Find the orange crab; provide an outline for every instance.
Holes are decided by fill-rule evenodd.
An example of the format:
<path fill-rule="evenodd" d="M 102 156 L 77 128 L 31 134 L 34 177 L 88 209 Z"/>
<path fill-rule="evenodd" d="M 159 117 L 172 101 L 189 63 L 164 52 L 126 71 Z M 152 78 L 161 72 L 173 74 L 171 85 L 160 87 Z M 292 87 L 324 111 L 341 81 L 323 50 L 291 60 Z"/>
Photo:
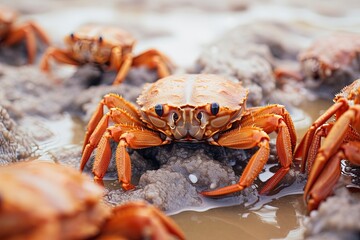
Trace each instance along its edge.
<path fill-rule="evenodd" d="M 130 182 L 131 176 L 131 164 L 129 155 L 126 150 L 127 147 L 137 149 L 163 145 L 174 141 L 207 142 L 213 145 L 239 149 L 259 148 L 250 160 L 238 183 L 219 189 L 201 193 L 207 196 L 214 196 L 227 194 L 239 191 L 251 185 L 254 180 L 262 170 L 268 159 L 270 153 L 268 132 L 278 132 L 277 147 L 281 167 L 273 176 L 262 189 L 262 193 L 270 191 L 288 172 L 292 162 L 294 149 L 296 144 L 296 135 L 291 117 L 284 107 L 276 104 L 263 107 L 246 108 L 246 102 L 248 90 L 242 87 L 241 82 L 233 82 L 218 75 L 194 74 L 186 74 L 182 75 L 175 75 L 163 78 L 152 84 L 147 84 L 136 102 L 140 105 L 140 110 L 116 94 L 106 94 L 99 104 L 89 123 L 85 137 L 80 169 L 83 170 L 93 150 L 98 147 L 92 171 L 96 180 L 101 180 L 107 170 L 111 155 L 110 139 L 119 142 L 116 152 L 116 162 L 119 180 L 122 184 L 123 189 L 127 190 L 135 188 Z M 104 105 L 110 110 L 103 114 Z M 109 126 L 110 120 L 114 122 L 114 126 Z"/>
<path fill-rule="evenodd" d="M 11 46 L 16 44 L 25 39 L 26 43 L 28 58 L 28 63 L 30 64 L 34 62 L 36 55 L 36 36 L 37 34 L 45 44 L 49 45 L 50 41 L 46 33 L 40 26 L 33 22 L 29 21 L 21 25 L 15 26 L 15 21 L 17 20 L 18 14 L 15 10 L 4 6 L 0 6 L 0 43 L 6 46 Z"/>
<path fill-rule="evenodd" d="M 0 239 L 85 239 L 98 233 L 101 226 L 110 215 L 110 209 L 100 201 L 104 192 L 102 188 L 74 169 L 49 162 L 33 161 L 16 163 L 0 167 Z"/>
<path fill-rule="evenodd" d="M 77 66 L 89 63 L 94 63 L 103 66 L 107 66 L 108 70 L 117 70 L 117 75 L 113 83 L 114 85 L 119 84 L 124 80 L 131 66 L 137 67 L 143 65 L 151 69 L 157 69 L 158 77 L 164 77 L 169 75 L 172 64 L 168 57 L 159 51 L 154 49 L 146 51 L 137 56 L 133 56 L 132 52 L 136 41 L 129 33 L 121 29 L 109 26 L 94 25 L 92 24 L 80 27 L 78 30 L 65 37 L 65 42 L 68 49 L 61 49 L 53 47 L 49 47 L 41 60 L 40 67 L 43 71 L 47 72 L 50 70 L 49 59 L 52 58 L 58 62 Z"/>
<path fill-rule="evenodd" d="M 309 211 L 317 208 L 321 201 L 331 194 L 334 186 L 341 174 L 340 161 L 347 158 L 352 164 L 360 165 L 360 78 L 348 86 L 343 89 L 340 93 L 335 96 L 333 105 L 315 121 L 306 133 L 295 152 L 295 158 L 302 158 L 302 171 L 305 172 L 306 166 L 309 173 L 308 181 L 305 187 L 304 196 L 307 203 Z M 334 115 L 337 117 L 332 121 L 327 121 Z M 322 143 L 321 138 L 325 138 Z"/>
<path fill-rule="evenodd" d="M 113 208 L 103 203 L 102 198 L 104 189 L 90 181 L 88 177 L 71 168 L 48 162 L 35 161 L 17 163 L 6 166 L 0 167 L 0 239 L 4 240 L 9 239 L 137 239 L 176 239 L 185 239 L 184 234 L 174 222 L 155 207 L 143 202 L 130 202 Z"/>

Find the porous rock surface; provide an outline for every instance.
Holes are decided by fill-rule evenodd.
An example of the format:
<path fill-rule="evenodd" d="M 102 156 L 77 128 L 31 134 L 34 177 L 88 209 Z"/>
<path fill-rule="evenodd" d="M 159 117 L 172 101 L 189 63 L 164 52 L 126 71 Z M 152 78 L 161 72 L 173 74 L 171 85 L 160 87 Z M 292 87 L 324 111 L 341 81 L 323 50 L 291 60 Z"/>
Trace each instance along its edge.
<path fill-rule="evenodd" d="M 19 161 L 24 160 L 32 155 L 36 146 L 34 141 L 27 133 L 23 132 L 15 122 L 9 115 L 5 109 L 0 105 L 0 166 Z"/>
<path fill-rule="evenodd" d="M 204 205 L 204 200 L 199 192 L 229 185 L 238 181 L 241 174 L 249 159 L 252 155 L 254 150 L 236 150 L 213 146 L 203 143 L 175 143 L 159 147 L 148 148 L 136 151 L 129 149 L 132 167 L 132 183 L 137 187 L 133 190 L 129 191 L 123 191 L 117 180 L 117 172 L 115 164 L 115 150 L 118 143 L 112 142 L 112 148 L 113 150 L 109 167 L 105 176 L 105 185 L 108 191 L 105 197 L 106 201 L 114 205 L 120 204 L 129 201 L 142 199 L 147 201 L 166 211 L 178 211 L 185 208 L 192 207 L 200 207 Z M 77 168 L 79 168 L 79 164 L 81 153 L 80 147 L 70 147 L 60 149 L 52 152 L 57 162 Z M 229 196 L 241 203 L 257 200 L 258 194 L 256 188 L 251 187 L 246 190 Z M 96 151 L 94 151 L 85 168 L 85 172 L 92 176 L 91 171 Z M 276 158 L 274 150 L 272 152 L 272 159 Z"/>
<path fill-rule="evenodd" d="M 359 239 L 360 227 L 360 198 L 359 194 L 352 194 L 345 188 L 339 188 L 335 191 L 335 195 L 328 198 L 320 206 L 318 210 L 312 212 L 305 222 L 305 227 L 304 238 L 310 240 L 327 239 L 334 240 L 347 239 L 345 240 Z"/>

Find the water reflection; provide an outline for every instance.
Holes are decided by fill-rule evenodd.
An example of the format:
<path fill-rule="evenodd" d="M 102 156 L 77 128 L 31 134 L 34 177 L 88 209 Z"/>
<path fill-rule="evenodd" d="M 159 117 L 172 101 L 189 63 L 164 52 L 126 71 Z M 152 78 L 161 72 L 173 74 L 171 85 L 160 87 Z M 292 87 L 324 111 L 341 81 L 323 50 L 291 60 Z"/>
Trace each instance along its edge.
<path fill-rule="evenodd" d="M 212 209 L 205 212 L 183 212 L 172 217 L 187 234 L 190 239 L 201 239 L 205 237 L 209 239 L 271 239 L 285 239 L 300 239 L 303 231 L 302 228 L 301 219 L 304 214 L 305 208 L 301 195 L 290 195 L 275 200 L 257 209 L 244 207 L 243 205 L 222 208 Z"/>
<path fill-rule="evenodd" d="M 305 215 L 306 209 L 303 202 L 302 195 L 302 191 L 305 179 L 300 181 L 298 177 L 296 181 L 280 188 L 276 194 L 269 196 L 262 196 L 254 202 L 235 202 L 229 198 L 208 200 L 207 204 L 204 209 L 182 212 L 171 216 L 179 225 L 184 231 L 189 239 L 221 239 L 298 239 L 302 239 L 303 230 L 302 219 Z M 47 152 L 57 148 L 60 146 L 81 145 L 82 139 L 84 135 L 85 124 L 68 116 L 63 116 L 65 117 L 56 122 L 47 123 L 46 120 L 42 123 L 44 126 L 53 130 L 54 136 L 41 144 L 41 152 Z M 299 111 L 293 119 L 300 139 L 308 126 L 322 111 L 332 104 L 330 100 L 320 100 L 315 102 L 303 103 L 301 109 L 306 109 L 306 113 Z M 259 179 L 262 181 L 269 177 L 268 174 L 272 172 L 271 168 L 275 164 L 268 164 Z M 225 205 L 229 207 L 218 207 Z"/>

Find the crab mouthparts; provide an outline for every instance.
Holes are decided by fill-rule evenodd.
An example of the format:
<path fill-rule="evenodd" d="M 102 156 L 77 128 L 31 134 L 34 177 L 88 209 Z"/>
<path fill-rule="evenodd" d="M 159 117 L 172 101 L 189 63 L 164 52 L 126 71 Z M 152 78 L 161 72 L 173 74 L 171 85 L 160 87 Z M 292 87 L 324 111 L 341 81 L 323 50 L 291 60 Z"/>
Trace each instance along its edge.
<path fill-rule="evenodd" d="M 208 124 L 207 118 L 205 114 L 202 114 L 202 118 L 199 119 L 195 118 L 194 109 L 192 108 L 186 107 L 188 108 L 181 109 L 182 116 L 181 117 L 175 125 L 175 127 L 173 133 L 174 137 L 178 140 L 183 139 L 193 139 L 202 140 L 206 128 L 207 122 Z"/>

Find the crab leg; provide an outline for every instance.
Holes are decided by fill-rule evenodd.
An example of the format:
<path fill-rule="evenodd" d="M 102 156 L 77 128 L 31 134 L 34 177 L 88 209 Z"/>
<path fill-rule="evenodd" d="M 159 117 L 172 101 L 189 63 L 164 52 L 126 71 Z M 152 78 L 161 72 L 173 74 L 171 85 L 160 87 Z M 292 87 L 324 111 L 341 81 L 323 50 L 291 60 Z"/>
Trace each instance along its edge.
<path fill-rule="evenodd" d="M 170 71 L 169 67 L 171 67 L 172 63 L 167 56 L 155 49 L 151 49 L 142 53 L 134 58 L 133 62 L 133 66 L 137 67 L 141 65 L 146 65 L 148 68 L 153 69 L 157 69 L 158 76 L 161 78 L 165 77 L 170 75 Z"/>
<path fill-rule="evenodd" d="M 301 157 L 301 171 L 305 173 L 305 168 L 308 157 L 310 146 L 311 146 L 313 137 L 317 128 L 324 124 L 332 115 L 336 114 L 338 118 L 341 114 L 349 108 L 349 106 L 346 100 L 342 98 L 332 105 L 323 115 L 322 115 L 315 121 L 306 133 L 295 151 L 294 157 L 296 158 Z"/>
<path fill-rule="evenodd" d="M 124 99 L 120 95 L 110 93 L 110 94 L 105 95 L 98 105 L 88 124 L 87 129 L 85 136 L 82 153 L 84 150 L 86 145 L 89 141 L 89 139 L 96 127 L 99 123 L 104 114 L 104 105 L 109 109 L 114 108 L 120 109 L 119 112 L 125 114 L 126 119 L 131 119 L 125 121 L 132 124 L 141 125 L 141 120 L 139 119 L 139 115 L 135 107 L 129 102 Z M 124 120 L 118 116 L 116 117 L 116 113 L 111 114 L 111 115 L 116 123 L 124 122 Z"/>
<path fill-rule="evenodd" d="M 278 154 L 281 167 L 267 182 L 260 192 L 262 194 L 268 193 L 272 189 L 273 189 L 288 172 L 292 163 L 293 155 L 293 151 L 295 147 L 296 143 L 296 136 L 295 129 L 293 123 L 289 114 L 282 105 L 270 105 L 262 108 L 258 108 L 254 111 L 250 107 L 251 114 L 244 117 L 242 121 L 242 126 L 255 126 L 259 127 L 264 130 L 268 134 L 275 131 L 278 133 L 276 144 Z"/>
<path fill-rule="evenodd" d="M 206 191 L 201 193 L 202 195 L 207 196 L 219 196 L 232 193 L 243 190 L 245 188 L 250 186 L 258 175 L 262 170 L 267 161 L 270 154 L 269 141 L 270 139 L 266 132 L 262 131 L 262 129 L 255 127 L 247 126 L 232 130 L 221 135 L 220 136 L 217 143 L 221 146 L 238 149 L 249 149 L 258 146 L 259 148 L 256 153 L 252 156 L 243 173 L 238 183 L 225 187 L 210 191 Z"/>
<path fill-rule="evenodd" d="M 305 189 L 304 196 L 305 200 L 309 199 L 308 200 L 308 211 L 310 211 L 317 208 L 320 202 L 330 195 L 333 190 L 334 186 L 338 180 L 341 174 L 340 161 L 343 159 L 347 159 L 354 164 L 360 165 L 360 142 L 354 142 L 343 143 L 340 148 L 341 150 L 334 156 L 329 159 L 326 164 L 322 171 L 318 175 L 316 181 L 308 181 Z M 313 169 L 319 169 L 317 165 L 319 165 L 323 160 L 320 155 L 315 161 Z M 317 171 L 313 170 L 311 173 Z"/>
<path fill-rule="evenodd" d="M 108 127 L 109 121 L 110 119 L 114 122 L 118 124 L 126 124 L 134 126 L 141 126 L 141 123 L 136 119 L 135 119 L 124 110 L 117 108 L 111 108 L 108 113 L 102 116 L 99 122 L 96 123 L 94 131 L 87 131 L 84 142 L 81 162 L 80 167 L 82 171 L 91 154 L 94 149 L 98 145 L 100 137 L 103 135 Z"/>
<path fill-rule="evenodd" d="M 86 134 L 82 152 L 82 155 L 80 163 L 80 169 L 82 172 L 90 156 L 94 149 L 98 146 L 100 139 L 100 138 L 105 132 L 108 126 L 109 117 L 110 116 L 106 115 L 101 118 L 101 119 L 93 132 L 90 134 L 87 132 Z"/>
<path fill-rule="evenodd" d="M 328 161 L 341 147 L 343 143 L 346 136 L 349 135 L 348 132 L 355 131 L 348 127 L 343 126 L 358 126 L 360 117 L 360 106 L 354 105 L 339 118 L 335 123 L 319 149 L 315 159 L 313 165 L 312 169 L 309 175 L 307 183 L 304 191 L 306 196 L 310 188 L 323 170 L 325 166 Z M 359 136 L 355 134 L 351 135 L 349 136 L 353 136 L 355 140 L 360 140 Z M 353 159 L 357 159 L 356 156 L 346 156 Z"/>
<path fill-rule="evenodd" d="M 50 40 L 48 35 L 46 33 L 43 28 L 40 27 L 37 23 L 30 21 L 27 23 L 40 38 L 46 45 L 49 45 L 50 44 Z"/>
<path fill-rule="evenodd" d="M 340 163 L 341 159 L 344 157 L 342 152 L 338 152 L 336 155 L 329 159 L 330 160 L 326 163 L 326 167 L 323 170 L 319 175 L 315 182 L 309 183 L 308 181 L 306 185 L 308 189 L 304 193 L 304 198 L 307 203 L 307 207 L 309 212 L 314 209 L 316 209 L 321 201 L 331 194 L 334 186 L 339 178 L 341 174 Z M 317 160 L 314 165 L 316 165 Z"/>
<path fill-rule="evenodd" d="M 63 50 L 52 47 L 49 47 L 44 54 L 41 60 L 40 61 L 40 69 L 46 72 L 50 71 L 49 60 L 51 57 L 58 62 L 77 66 L 81 65 L 79 62 L 71 57 L 70 58 L 71 54 L 66 50 Z"/>
<path fill-rule="evenodd" d="M 119 69 L 116 77 L 113 83 L 113 85 L 117 85 L 121 83 L 122 83 L 129 71 L 133 61 L 133 57 L 132 54 L 129 54 L 125 55 L 122 62 L 121 67 L 117 68 Z"/>
<path fill-rule="evenodd" d="M 163 141 L 157 133 L 143 128 L 119 124 L 112 127 L 108 127 L 105 133 L 101 138 L 98 147 L 93 168 L 94 178 L 98 181 L 102 179 L 105 174 L 109 164 L 111 157 L 110 139 L 119 142 L 116 152 L 116 156 L 115 156 L 118 175 L 119 182 L 121 182 L 122 188 L 126 190 L 134 189 L 134 187 L 131 183 L 131 164 L 130 157 L 125 147 L 129 147 L 133 149 L 138 149 L 162 145 L 170 142 L 166 141 Z"/>
<path fill-rule="evenodd" d="M 289 113 L 287 111 L 284 106 L 276 104 L 272 104 L 274 105 L 269 105 L 265 107 L 259 107 L 249 108 L 248 111 L 252 113 L 243 117 L 242 122 L 241 120 L 242 125 L 250 126 L 254 124 L 257 126 L 262 128 L 265 132 L 270 133 L 274 131 L 277 131 L 279 126 L 279 122 L 284 122 L 288 129 L 289 134 L 291 143 L 291 147 L 292 151 L 294 151 L 296 144 L 297 139 L 294 125 Z"/>
<path fill-rule="evenodd" d="M 334 123 L 333 121 L 332 123 L 324 124 L 320 126 L 320 127 L 316 129 L 313 139 L 308 151 L 307 163 L 306 165 L 307 169 L 307 173 L 310 173 L 310 169 L 311 170 L 317 154 L 321 145 L 321 140 L 322 138 L 327 136 Z"/>
<path fill-rule="evenodd" d="M 36 40 L 35 33 L 39 36 L 42 41 L 47 45 L 49 45 L 50 41 L 47 35 L 43 29 L 35 23 L 31 22 L 29 22 L 25 24 L 16 28 L 9 33 L 9 37 L 5 38 L 4 44 L 10 46 L 17 43 L 23 39 L 25 38 L 26 40 L 27 49 L 28 53 L 28 62 L 29 64 L 33 63 L 35 58 L 36 52 Z"/>
<path fill-rule="evenodd" d="M 13 30 L 9 33 L 9 37 L 5 39 L 4 44 L 10 46 L 14 45 L 15 44 L 24 39 L 25 39 L 27 49 L 28 57 L 28 62 L 29 64 L 33 63 L 35 58 L 36 52 L 36 38 L 34 33 L 30 26 L 31 25 L 23 25 Z"/>
<path fill-rule="evenodd" d="M 109 68 L 111 69 L 115 69 L 115 70 L 119 69 L 121 65 L 122 55 L 122 48 L 119 46 L 115 47 L 113 47 L 111 51 L 110 60 L 110 64 Z"/>

